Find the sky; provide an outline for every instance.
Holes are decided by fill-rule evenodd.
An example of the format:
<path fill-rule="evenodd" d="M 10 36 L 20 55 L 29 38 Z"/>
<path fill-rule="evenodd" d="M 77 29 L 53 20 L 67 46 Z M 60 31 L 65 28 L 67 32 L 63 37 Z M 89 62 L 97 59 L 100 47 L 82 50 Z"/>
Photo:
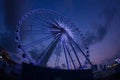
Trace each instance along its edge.
<path fill-rule="evenodd" d="M 30 10 L 39 9 L 43 8 L 44 9 L 48 9 L 53 10 L 69 19 L 70 20 L 75 24 L 77 25 L 84 35 L 85 36 L 85 40 L 88 42 L 90 50 L 90 59 L 93 63 L 94 64 L 102 64 L 100 63 L 108 64 L 114 61 L 115 58 L 120 57 L 120 1 L 118 0 L 11 0 L 13 1 L 7 0 L 0 0 L 0 46 L 4 47 L 5 48 L 9 51 L 15 54 L 16 50 L 15 33 L 16 25 L 18 22 L 21 16 L 23 15 Z"/>

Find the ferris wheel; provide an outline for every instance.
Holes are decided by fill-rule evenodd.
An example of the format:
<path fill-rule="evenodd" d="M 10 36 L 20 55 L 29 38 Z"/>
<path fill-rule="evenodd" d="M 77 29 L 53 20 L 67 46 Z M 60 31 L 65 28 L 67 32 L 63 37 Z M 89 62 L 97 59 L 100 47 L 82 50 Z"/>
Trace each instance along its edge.
<path fill-rule="evenodd" d="M 17 26 L 17 28 L 16 32 L 17 36 L 16 39 L 19 44 L 18 47 L 18 52 L 21 56 L 21 61 L 24 62 L 28 63 L 32 63 L 37 66 L 49 67 L 53 68 L 66 69 L 84 69 L 84 65 L 92 65 L 91 61 L 89 59 L 89 49 L 86 42 L 85 43 L 85 38 L 77 26 L 63 16 L 51 10 L 41 9 L 35 9 L 37 10 L 32 10 L 28 12 L 22 17 Z"/>

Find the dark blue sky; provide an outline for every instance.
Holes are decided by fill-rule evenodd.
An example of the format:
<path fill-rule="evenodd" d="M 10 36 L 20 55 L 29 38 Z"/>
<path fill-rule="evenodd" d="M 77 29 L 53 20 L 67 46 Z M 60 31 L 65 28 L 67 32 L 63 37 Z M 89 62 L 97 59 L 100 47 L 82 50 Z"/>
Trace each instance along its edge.
<path fill-rule="evenodd" d="M 86 41 L 88 41 L 90 49 L 90 58 L 93 63 L 97 63 L 98 64 L 104 62 L 108 62 L 108 60 L 114 61 L 114 60 L 118 55 L 120 58 L 120 1 L 118 0 L 19 0 L 13 0 L 13 2 L 8 0 L 1 0 L 0 3 L 0 33 L 6 32 L 10 31 L 12 35 L 14 33 L 12 33 L 15 29 L 15 24 L 17 24 L 17 20 L 19 20 L 19 17 L 24 14 L 28 11 L 30 10 L 42 8 L 46 9 L 50 9 L 55 11 L 61 14 L 69 19 L 78 26 L 85 36 L 86 37 Z M 9 23 L 10 20 L 16 21 L 16 22 L 11 25 Z M 13 11 L 13 14 L 15 10 L 16 11 L 15 14 L 18 14 L 16 15 L 12 14 Z M 11 7 L 9 7 L 12 4 L 16 6 Z M 2 40 L 0 40 L 2 46 Z M 13 19 L 17 17 L 18 19 Z M 10 39 L 13 40 L 15 39 Z M 14 7 L 14 9 L 12 8 Z M 7 19 L 7 23 L 6 21 Z M 9 24 L 9 28 L 8 26 Z M 13 36 L 12 38 L 14 38 Z M 3 39 L 2 37 L 1 39 Z"/>

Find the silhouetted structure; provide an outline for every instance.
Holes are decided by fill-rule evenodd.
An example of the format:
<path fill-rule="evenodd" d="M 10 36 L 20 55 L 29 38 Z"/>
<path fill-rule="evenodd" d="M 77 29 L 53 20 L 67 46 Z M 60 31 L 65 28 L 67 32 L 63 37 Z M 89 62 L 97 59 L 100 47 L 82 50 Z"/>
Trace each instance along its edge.
<path fill-rule="evenodd" d="M 37 67 L 30 64 L 23 64 L 22 73 L 22 80 L 93 80 L 93 75 L 91 70 L 65 70 L 53 69 L 49 68 Z"/>

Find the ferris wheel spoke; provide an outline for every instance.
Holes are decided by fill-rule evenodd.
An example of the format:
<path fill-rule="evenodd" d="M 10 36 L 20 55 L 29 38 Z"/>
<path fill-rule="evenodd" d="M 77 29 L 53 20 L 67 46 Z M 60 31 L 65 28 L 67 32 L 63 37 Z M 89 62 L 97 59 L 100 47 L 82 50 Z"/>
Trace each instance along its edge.
<path fill-rule="evenodd" d="M 38 17 L 41 16 L 40 14 L 39 16 L 37 15 L 38 16 L 33 15 L 32 15 L 25 20 L 31 23 L 39 23 L 43 20 L 40 20 L 44 18 L 42 17 Z M 34 21 L 33 22 L 33 20 L 34 20 Z"/>
<path fill-rule="evenodd" d="M 28 21 L 27 21 L 23 24 L 29 24 L 30 25 L 42 27 L 40 25 L 44 26 L 44 28 L 52 28 L 50 27 L 54 24 L 46 20 L 42 20 L 42 21 L 37 20 L 33 21 L 34 20 L 30 20 Z"/>
<path fill-rule="evenodd" d="M 53 24 L 55 23 L 49 24 L 49 23 L 44 21 L 44 24 L 42 25 L 46 26 L 46 28 L 54 29 L 58 30 L 61 29 L 57 26 L 59 25 Z"/>
<path fill-rule="evenodd" d="M 61 30 L 58 28 L 53 24 L 49 25 L 45 24 L 40 24 L 45 27 L 43 28 L 46 30 L 51 30 L 49 29 L 59 31 Z"/>
<path fill-rule="evenodd" d="M 24 21 L 22 25 L 25 24 L 23 25 L 29 24 L 36 25 L 40 25 L 42 23 L 40 22 L 42 21 L 32 19 Z M 33 22 L 33 20 L 34 20 L 34 21 Z"/>
<path fill-rule="evenodd" d="M 55 24 L 58 29 L 61 28 L 57 21 L 51 18 L 49 19 Z"/>
<path fill-rule="evenodd" d="M 53 18 L 48 18 L 46 17 L 47 20 L 50 20 L 48 21 L 44 20 L 43 21 L 44 24 L 43 25 L 47 26 L 49 28 L 58 30 L 62 28 L 61 27 L 56 20 L 52 19 Z"/>
<path fill-rule="evenodd" d="M 32 24 L 30 21 L 29 23 L 31 24 L 22 24 L 21 27 L 23 30 L 27 30 L 28 27 L 28 31 L 30 29 L 35 29 L 38 30 L 36 29 L 41 30 L 45 30 L 49 28 L 45 28 L 47 27 L 41 23 L 42 24 L 38 23 L 40 24 Z M 43 26 L 44 26 L 44 27 L 43 28 Z M 27 28 L 26 29 L 26 27 L 27 27 Z"/>
<path fill-rule="evenodd" d="M 69 69 L 69 62 L 68 61 L 67 54 L 64 43 L 63 44 L 62 43 L 64 52 L 67 65 L 67 69 Z"/>
<path fill-rule="evenodd" d="M 61 24 L 64 20 L 64 17 L 62 15 L 59 19 L 59 21 Z"/>
<path fill-rule="evenodd" d="M 60 31 L 60 29 L 51 29 L 50 25 L 41 24 L 41 26 L 45 26 L 41 28 L 40 26 L 35 27 L 37 26 L 32 24 L 33 25 L 28 24 L 30 25 L 25 25 L 24 27 L 28 27 L 30 29 L 25 29 L 23 28 L 23 31 L 30 32 L 47 32 L 56 31 Z"/>
<path fill-rule="evenodd" d="M 59 23 L 58 25 L 57 21 L 50 17 L 52 16 L 49 16 L 48 18 L 48 14 L 47 16 L 43 16 L 43 17 L 42 21 L 47 24 L 49 25 L 53 24 L 57 25 L 55 26 L 60 28 Z M 58 16 L 55 17 L 58 18 Z M 36 16 L 35 20 L 37 18 Z M 56 14 L 51 14 L 54 15 Z M 39 21 L 39 20 L 38 19 L 38 21 Z"/>
<path fill-rule="evenodd" d="M 45 19 L 43 19 L 42 23 L 48 25 L 51 25 L 54 24 Z M 51 26 L 49 26 L 49 27 L 50 27 Z"/>
<path fill-rule="evenodd" d="M 53 35 L 50 35 L 46 36 L 38 40 L 33 41 L 25 45 L 22 46 L 25 48 L 29 48 L 30 46 L 31 45 L 35 45 L 43 42 L 44 41 L 48 40 L 52 38 L 54 38 L 54 36 Z"/>
<path fill-rule="evenodd" d="M 45 16 L 46 20 L 44 20 L 44 23 L 48 24 L 46 25 L 51 25 L 48 27 L 56 29 L 60 29 L 61 28 L 57 21 L 57 20 L 50 18 L 46 17 Z M 50 21 L 45 21 L 48 20 Z"/>
<path fill-rule="evenodd" d="M 42 34 L 51 34 L 51 32 L 47 31 L 48 32 L 44 32 L 41 30 L 24 30 L 24 33 L 28 34 L 26 33 L 33 34 L 39 35 Z"/>

